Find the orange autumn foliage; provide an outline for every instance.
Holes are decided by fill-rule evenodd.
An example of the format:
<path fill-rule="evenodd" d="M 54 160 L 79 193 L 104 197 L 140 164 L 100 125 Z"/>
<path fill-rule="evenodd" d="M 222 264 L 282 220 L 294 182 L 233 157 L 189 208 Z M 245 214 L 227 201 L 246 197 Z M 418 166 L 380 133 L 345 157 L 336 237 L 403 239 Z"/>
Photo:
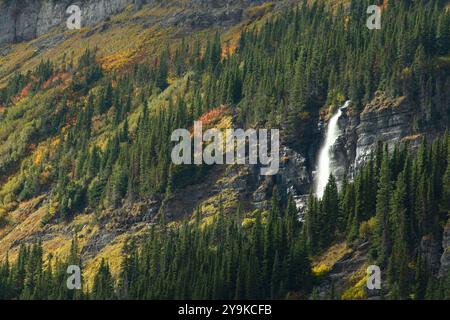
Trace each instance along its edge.
<path fill-rule="evenodd" d="M 17 103 L 24 98 L 28 97 L 29 95 L 30 90 L 32 85 L 32 83 L 30 83 L 22 89 L 18 95 L 14 96 L 11 100 L 15 105 Z"/>
<path fill-rule="evenodd" d="M 224 105 L 220 105 L 220 106 L 207 112 L 201 116 L 198 120 L 198 121 L 202 122 L 202 124 L 206 126 L 217 121 L 218 120 L 225 114 L 229 113 L 229 109 L 228 107 Z"/>
<path fill-rule="evenodd" d="M 62 72 L 53 76 L 49 79 L 42 85 L 42 89 L 46 89 L 58 82 L 60 81 L 62 82 L 61 87 L 64 88 L 67 86 L 67 83 L 70 78 L 70 74 L 66 72 Z"/>
<path fill-rule="evenodd" d="M 127 49 L 110 55 L 103 58 L 100 62 L 102 66 L 102 69 L 109 71 L 118 70 L 120 70 L 126 66 L 133 62 L 133 58 L 136 54 L 136 50 L 132 49 Z"/>

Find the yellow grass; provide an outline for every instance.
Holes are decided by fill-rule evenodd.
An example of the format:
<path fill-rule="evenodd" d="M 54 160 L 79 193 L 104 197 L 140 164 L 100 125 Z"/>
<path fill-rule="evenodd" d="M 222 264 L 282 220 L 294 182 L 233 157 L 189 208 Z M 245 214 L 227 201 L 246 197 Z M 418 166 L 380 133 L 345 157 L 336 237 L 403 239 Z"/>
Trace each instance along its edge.
<path fill-rule="evenodd" d="M 329 248 L 322 254 L 320 256 L 314 257 L 312 263 L 313 263 L 313 267 L 316 267 L 325 266 L 331 269 L 337 261 L 338 261 L 346 254 L 350 253 L 352 250 L 348 247 L 346 242 L 342 242 L 334 245 Z M 320 267 L 323 268 L 325 267 Z"/>
<path fill-rule="evenodd" d="M 359 270 L 352 275 L 350 282 L 354 284 L 342 293 L 341 298 L 343 300 L 356 300 L 367 299 L 367 295 L 365 290 L 367 283 L 368 276 L 366 272 L 366 268 L 365 266 Z"/>

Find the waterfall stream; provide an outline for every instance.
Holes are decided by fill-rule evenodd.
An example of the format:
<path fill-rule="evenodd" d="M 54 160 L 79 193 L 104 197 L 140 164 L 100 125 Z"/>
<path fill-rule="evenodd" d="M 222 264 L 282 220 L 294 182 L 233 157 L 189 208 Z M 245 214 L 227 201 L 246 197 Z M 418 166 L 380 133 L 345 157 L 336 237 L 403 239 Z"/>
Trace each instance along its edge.
<path fill-rule="evenodd" d="M 331 162 L 331 154 L 332 148 L 339 136 L 340 132 L 338 125 L 338 120 L 342 114 L 342 110 L 348 107 L 351 101 L 347 101 L 344 106 L 340 108 L 333 116 L 329 121 L 326 134 L 324 143 L 321 148 L 319 154 L 317 166 L 316 177 L 316 183 L 315 192 L 317 197 L 322 198 L 330 175 L 332 173 Z"/>

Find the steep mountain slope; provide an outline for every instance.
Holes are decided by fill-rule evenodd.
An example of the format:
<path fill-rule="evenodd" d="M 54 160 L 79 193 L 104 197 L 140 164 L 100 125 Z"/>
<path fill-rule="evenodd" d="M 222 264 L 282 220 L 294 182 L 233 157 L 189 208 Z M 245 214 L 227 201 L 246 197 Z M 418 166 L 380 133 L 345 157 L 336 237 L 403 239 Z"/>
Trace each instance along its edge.
<path fill-rule="evenodd" d="M 65 31 L 63 10 L 69 1 L 0 1 L 1 30 L 6 30 L 0 37 L 0 260 L 40 256 L 42 266 L 63 270 L 58 260 L 83 262 L 84 292 L 92 291 L 93 297 L 156 298 L 308 298 L 368 298 L 364 288 L 365 266 L 378 262 L 386 273 L 397 261 L 406 268 L 403 274 L 392 273 L 383 293 L 392 298 L 422 297 L 425 290 L 418 285 L 403 288 L 406 279 L 422 276 L 433 286 L 448 276 L 448 189 L 449 185 L 448 138 L 450 95 L 450 18 L 443 1 L 396 5 L 385 0 L 386 28 L 370 32 L 365 26 L 367 5 L 359 1 L 327 1 L 332 7 L 301 1 L 300 9 L 293 9 L 296 1 L 142 1 L 80 1 L 84 19 L 82 30 Z M 205 127 L 281 128 L 282 140 L 279 174 L 269 177 L 259 176 L 259 165 L 175 166 L 170 161 L 170 133 L 177 128 L 191 128 L 194 120 L 202 120 Z M 307 198 L 313 187 L 316 156 L 328 117 L 349 98 L 353 102 L 338 121 L 342 132 L 331 155 L 339 192 L 332 178 L 322 200 Z M 9 293 L 5 297 L 39 298 L 38 284 L 47 276 L 44 272 L 34 280 L 24 276 L 22 293 Z M 380 234 L 391 233 L 406 241 L 381 246 Z M 9 288 L 9 267 L 0 272 L 0 288 Z M 384 186 L 390 191 L 385 209 L 380 206 Z M 99 292 L 103 280 L 112 288 L 109 292 Z M 391 174 L 385 176 L 388 187 L 381 185 L 383 168 Z M 22 245 L 40 244 L 28 253 Z M 382 219 L 393 219 L 392 227 L 381 224 Z M 425 138 L 434 142 L 431 146 L 421 143 Z M 261 279 L 251 272 L 260 268 Z M 423 258 L 426 271 L 418 270 Z M 387 142 L 387 153 L 379 142 Z M 160 261 L 147 266 L 144 261 Z M 404 228 L 403 218 L 411 225 Z"/>
<path fill-rule="evenodd" d="M 160 12 L 155 18 L 159 18 L 167 26 L 176 26 L 183 25 L 198 29 L 212 26 L 233 25 L 243 18 L 246 8 L 267 1 L 241 0 L 205 1 L 199 0 L 169 1 L 147 0 L 104 0 L 100 1 L 86 0 L 80 1 L 58 0 L 18 1 L 1 0 L 0 5 L 1 31 L 0 44 L 31 40 L 46 34 L 56 27 L 64 25 L 69 16 L 65 10 L 71 5 L 78 5 L 82 10 L 82 27 L 93 27 L 98 23 L 110 18 L 126 9 L 138 11 L 147 4 L 153 7 L 172 8 L 170 15 L 165 15 L 164 11 Z"/>
<path fill-rule="evenodd" d="M 259 2 L 230 2 L 228 6 L 206 2 L 188 1 L 181 6 L 177 3 L 161 5 L 153 3 L 136 5 L 135 1 L 99 2 L 89 2 L 81 6 L 88 11 L 87 27 L 79 31 L 65 31 L 63 10 L 68 3 L 47 1 L 18 3 L 13 1 L 3 3 L 2 14 L 7 22 L 15 5 L 20 13 L 16 21 L 19 36 L 5 35 L 3 42 L 20 42 L 16 44 L 3 44 L 0 63 L 1 84 L 15 83 L 15 76 L 19 72 L 24 74 L 39 67 L 43 61 L 50 60 L 58 70 L 74 63 L 84 55 L 86 48 L 96 48 L 96 56 L 100 67 L 107 72 L 126 70 L 138 62 L 152 64 L 160 53 L 168 47 L 175 47 L 190 38 L 205 41 L 217 27 L 228 26 L 221 38 L 233 47 L 240 31 L 247 23 L 257 24 L 259 20 L 280 9 L 273 4 L 260 6 Z M 141 230 L 146 230 L 158 211 L 161 200 L 146 200 L 127 205 L 123 209 L 101 213 L 102 218 L 91 214 L 91 210 L 69 222 L 46 225 L 40 223 L 48 213 L 51 190 L 48 184 L 54 178 L 45 176 L 51 168 L 44 169 L 39 178 L 41 196 L 24 201 L 10 200 L 11 190 L 23 189 L 22 178 L 26 167 L 33 163 L 39 166 L 42 159 L 52 155 L 61 143 L 60 132 L 65 132 L 71 125 L 70 117 L 76 117 L 79 109 L 74 105 L 66 127 L 64 123 L 39 135 L 41 116 L 60 117 L 63 110 L 49 110 L 55 98 L 58 102 L 72 87 L 77 70 L 52 71 L 52 77 L 46 80 L 39 89 L 29 95 L 30 86 L 19 87 L 11 101 L 0 101 L 3 122 L 2 135 L 2 196 L 3 202 L 2 217 L 7 225 L 2 225 L 1 233 L 0 260 L 6 257 L 15 258 L 21 244 L 30 244 L 41 240 L 45 251 L 65 255 L 75 234 L 84 239 L 79 242 L 86 265 L 85 278 L 92 280 L 90 276 L 100 263 L 101 258 L 108 258 L 113 272 L 116 276 L 120 266 L 121 249 L 129 235 L 137 236 Z M 171 213 L 179 217 L 193 212 L 202 201 L 211 207 L 217 204 L 218 195 L 224 186 L 223 182 L 215 187 L 215 194 L 209 196 L 203 191 L 212 188 L 205 185 L 195 186 L 199 195 L 196 201 L 182 198 L 169 204 Z M 184 89 L 186 77 L 177 79 L 163 92 L 154 96 L 151 103 L 155 108 L 165 104 L 168 98 Z M 102 126 L 109 120 L 98 118 L 95 122 L 93 144 L 103 144 L 112 137 Z M 142 106 L 138 100 L 129 114 L 130 130 L 134 128 Z M 21 21 L 39 19 L 31 25 L 39 28 L 35 30 L 21 30 Z M 223 174 L 232 183 L 243 173 L 226 174 L 220 172 L 215 174 L 217 181 Z M 40 20 L 50 20 L 52 24 L 43 29 Z M 26 128 L 32 128 L 30 133 L 23 137 Z M 231 189 L 230 194 L 238 195 L 238 190 Z M 44 126 L 54 126 L 44 119 Z M 58 19 L 52 20 L 56 11 Z M 137 87 L 136 95 L 142 94 Z"/>

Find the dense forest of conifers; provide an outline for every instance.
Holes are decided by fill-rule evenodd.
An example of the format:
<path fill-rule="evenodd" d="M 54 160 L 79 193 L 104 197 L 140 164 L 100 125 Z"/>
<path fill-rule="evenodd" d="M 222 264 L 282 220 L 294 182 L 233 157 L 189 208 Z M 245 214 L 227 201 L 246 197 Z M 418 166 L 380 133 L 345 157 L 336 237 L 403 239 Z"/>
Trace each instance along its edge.
<path fill-rule="evenodd" d="M 404 95 L 420 115 L 411 124 L 417 131 L 426 126 L 442 132 L 448 125 L 450 29 L 450 13 L 442 9 L 445 1 L 390 1 L 383 13 L 381 30 L 368 30 L 366 25 L 368 1 L 354 1 L 347 10 L 341 7 L 331 14 L 319 3 L 289 10 L 265 22 L 258 28 L 244 30 L 236 47 L 221 42 L 219 33 L 207 41 L 184 41 L 176 48 L 167 48 L 152 65 L 136 64 L 122 73 L 105 73 L 97 63 L 94 50 L 88 50 L 76 63 L 69 59 L 62 67 L 44 61 L 32 73 L 15 75 L 6 87 L 0 90 L 0 103 L 8 108 L 25 87 L 31 97 L 52 89 L 47 80 L 60 73 L 70 73 L 74 79 L 64 93 L 45 99 L 35 122 L 12 141 L 8 138 L 0 150 L 0 176 L 18 172 L 0 191 L 0 227 L 8 223 L 8 213 L 20 202 L 48 192 L 51 202 L 43 224 L 72 219 L 77 213 L 120 207 L 124 201 L 136 201 L 157 194 L 169 199 L 173 190 L 205 177 L 205 166 L 173 166 L 170 160 L 170 135 L 174 129 L 191 127 L 192 121 L 211 109 L 223 104 L 233 109 L 241 127 L 260 126 L 282 128 L 285 143 L 299 150 L 306 149 L 314 139 L 311 128 L 316 125 L 320 110 L 324 105 L 338 105 L 350 98 L 356 113 L 380 90 L 393 97 Z M 188 223 L 178 231 L 157 227 L 141 250 L 130 246 L 120 279 L 113 280 L 105 260 L 89 296 L 94 297 L 164 298 L 183 297 L 210 298 L 284 298 L 289 291 L 303 296 L 310 293 L 314 285 L 308 258 L 345 236 L 350 243 L 361 237 L 360 230 L 363 223 L 371 240 L 373 259 L 389 270 L 390 296 L 406 298 L 412 294 L 417 298 L 447 295 L 444 284 L 431 277 L 419 249 L 420 238 L 427 235 L 439 242 L 449 207 L 448 136 L 431 145 L 423 145 L 417 156 L 398 149 L 390 156 L 380 147 L 371 163 L 360 172 L 353 183 L 347 182 L 339 194 L 332 177 L 322 202 L 311 197 L 305 225 L 294 219 L 292 203 L 278 203 L 275 196 L 270 214 L 255 217 L 251 231 L 241 227 L 240 212 L 233 217 L 219 215 L 213 225 L 202 229 Z M 0 294 L 10 298 L 73 297 L 58 284 L 65 261 L 50 270 L 48 259 L 37 245 L 33 248 L 23 248 L 17 262 L 3 265 L 0 277 Z M 44 154 L 40 163 L 27 160 L 27 144 L 40 142 L 50 136 L 58 140 L 55 152 Z M 169 79 L 185 79 L 183 90 L 170 98 L 167 106 L 149 108 L 160 93 L 169 87 Z M 105 149 L 98 148 L 93 119 L 103 119 L 104 131 L 109 133 Z M 8 136 L 9 124 L 21 117 L 22 110 L 1 114 L 2 137 Z M 136 125 L 131 129 L 128 116 L 133 113 L 139 113 Z"/>
<path fill-rule="evenodd" d="M 381 143 L 371 160 L 357 176 L 354 182 L 345 182 L 340 193 L 332 175 L 321 201 L 311 195 L 304 223 L 299 221 L 295 204 L 291 197 L 284 206 L 279 200 L 277 188 L 273 190 L 272 204 L 269 212 L 256 211 L 250 219 L 251 223 L 244 223 L 245 216 L 239 210 L 233 215 L 224 215 L 222 209 L 211 225 L 201 226 L 201 213 L 199 209 L 193 221 L 186 220 L 177 230 L 164 225 L 154 226 L 142 246 L 132 242 L 127 245 L 119 279 L 113 279 L 106 261 L 102 261 L 91 288 L 72 292 L 66 288 L 67 266 L 71 264 L 81 265 L 75 238 L 72 244 L 71 253 L 67 261 L 54 261 L 52 255 L 44 257 L 40 243 L 28 248 L 23 245 L 15 263 L 4 262 L 0 269 L 0 299 L 49 299 L 262 299 L 307 298 L 320 279 L 312 274 L 310 258 L 326 249 L 330 244 L 346 240 L 350 244 L 369 240 L 371 246 L 369 262 L 379 265 L 386 271 L 381 295 L 390 299 L 450 299 L 450 274 L 439 278 L 422 251 L 421 241 L 426 237 L 437 243 L 441 243 L 443 230 L 450 208 L 450 134 L 429 144 L 423 143 L 414 157 L 405 145 L 402 149 L 396 148 L 390 156 Z"/>

